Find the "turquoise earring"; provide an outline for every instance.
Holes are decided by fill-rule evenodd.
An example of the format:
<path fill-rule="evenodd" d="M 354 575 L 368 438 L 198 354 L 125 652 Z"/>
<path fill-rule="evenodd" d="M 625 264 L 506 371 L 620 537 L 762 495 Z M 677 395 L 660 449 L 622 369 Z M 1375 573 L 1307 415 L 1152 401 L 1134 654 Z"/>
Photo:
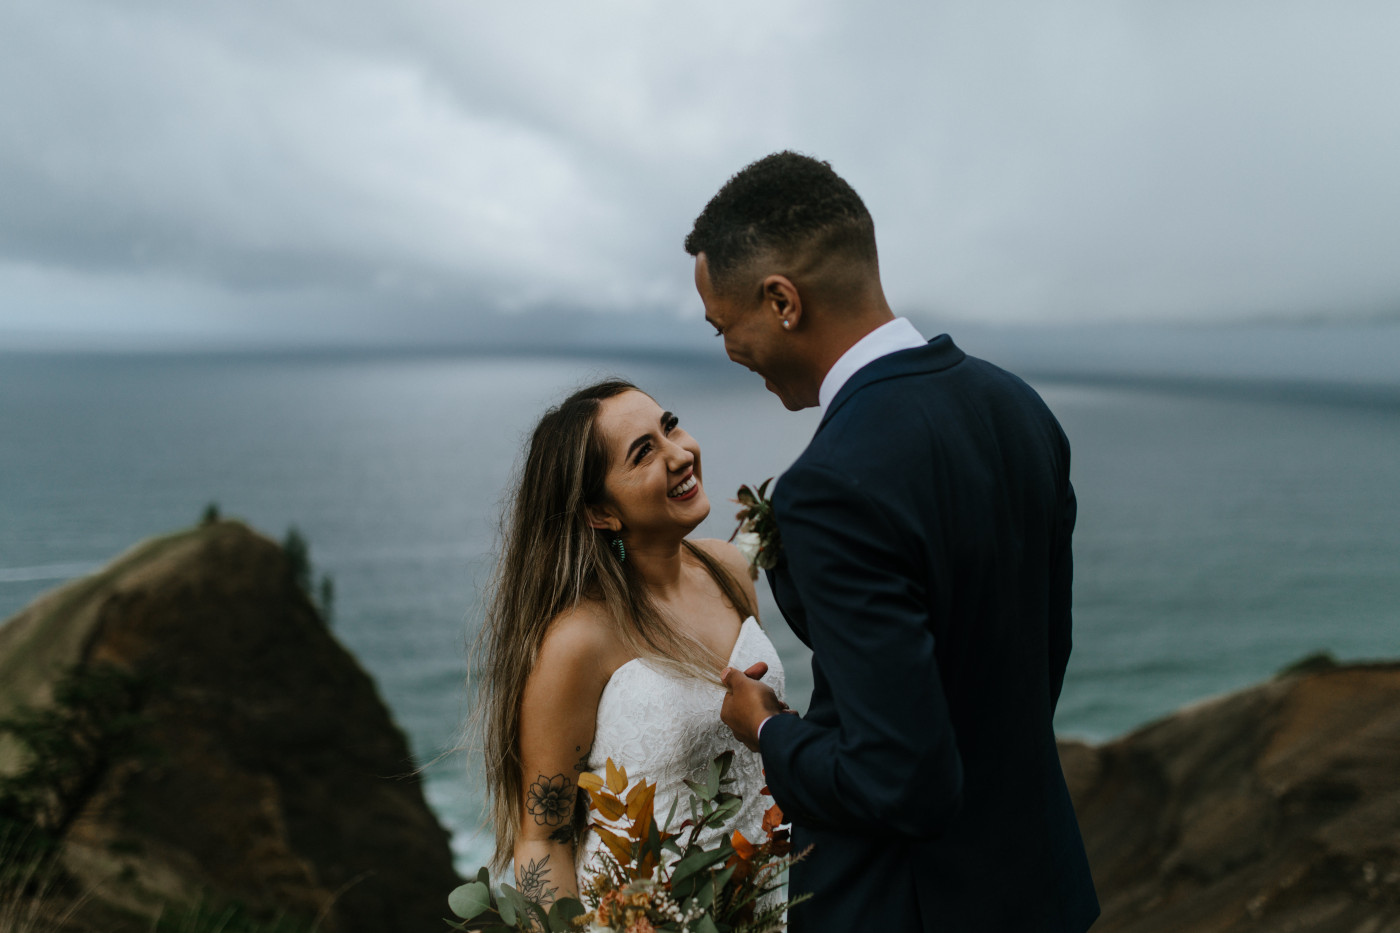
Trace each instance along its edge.
<path fill-rule="evenodd" d="M 626 558 L 625 544 L 619 535 L 611 539 L 610 545 L 620 563 L 625 562 Z"/>

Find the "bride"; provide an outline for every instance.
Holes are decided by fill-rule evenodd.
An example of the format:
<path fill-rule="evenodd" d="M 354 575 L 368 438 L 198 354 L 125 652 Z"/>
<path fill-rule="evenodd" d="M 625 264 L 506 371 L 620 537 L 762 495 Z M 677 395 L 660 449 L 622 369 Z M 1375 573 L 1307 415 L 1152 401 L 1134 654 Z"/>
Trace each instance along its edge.
<path fill-rule="evenodd" d="M 728 748 L 737 753 L 731 772 L 745 807 L 727 827 L 759 839 L 763 812 L 761 758 L 739 745 L 718 715 L 725 692 L 718 678 L 726 666 L 761 676 L 782 695 L 783 675 L 775 650 L 756 622 L 756 597 L 744 557 L 725 541 L 685 539 L 709 514 L 698 445 L 672 414 L 628 382 L 607 380 L 579 391 L 545 414 L 535 429 L 504 525 L 503 547 L 487 610 L 480 667 L 486 773 L 495 832 L 497 871 L 513 858 L 519 890 L 542 903 L 579 894 L 579 880 L 602 844 L 587 827 L 587 804 L 576 784 L 582 771 L 601 773 L 609 757 L 636 778 L 657 782 L 655 809 L 659 823 L 687 792 L 683 780 L 701 780 L 711 759 Z"/>

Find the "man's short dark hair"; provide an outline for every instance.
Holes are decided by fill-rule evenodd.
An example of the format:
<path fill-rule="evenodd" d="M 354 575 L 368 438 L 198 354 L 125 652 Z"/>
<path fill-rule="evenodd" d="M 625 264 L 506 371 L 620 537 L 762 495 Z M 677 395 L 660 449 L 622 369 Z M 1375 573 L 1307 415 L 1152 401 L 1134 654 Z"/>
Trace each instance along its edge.
<path fill-rule="evenodd" d="M 710 280 L 715 287 L 727 290 L 734 284 L 734 276 L 762 254 L 771 253 L 790 261 L 811 250 L 822 258 L 839 259 L 877 266 L 873 219 L 855 190 L 831 169 L 830 163 L 785 150 L 753 162 L 731 177 L 701 212 L 684 244 L 689 255 L 705 254 Z"/>

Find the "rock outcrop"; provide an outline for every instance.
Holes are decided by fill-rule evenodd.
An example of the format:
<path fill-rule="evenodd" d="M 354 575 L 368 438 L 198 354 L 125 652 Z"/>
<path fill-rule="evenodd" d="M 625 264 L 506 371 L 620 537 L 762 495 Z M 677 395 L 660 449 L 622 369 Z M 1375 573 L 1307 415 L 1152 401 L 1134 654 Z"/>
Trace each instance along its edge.
<path fill-rule="evenodd" d="M 1094 933 L 1290 933 L 1400 933 L 1400 663 L 1343 666 L 1283 675 L 1272 682 L 1192 707 L 1103 746 L 1062 743 L 1061 754 L 1104 910 Z"/>
<path fill-rule="evenodd" d="M 111 665 L 148 683 L 138 713 L 142 754 L 109 764 L 92 778 L 61 833 L 62 862 L 87 899 L 77 916 L 102 912 L 107 930 L 114 915 L 153 916 L 171 903 L 237 902 L 256 914 L 302 916 L 329 933 L 403 933 L 440 928 L 446 895 L 457 882 L 445 833 L 425 803 L 408 748 L 366 673 L 330 634 L 278 546 L 236 522 L 219 522 L 145 543 L 93 576 L 72 582 L 38 600 L 0 628 L 0 715 L 51 702 L 55 681 L 65 669 Z M 0 750 L 0 773 L 15 773 L 23 759 L 12 742 Z"/>

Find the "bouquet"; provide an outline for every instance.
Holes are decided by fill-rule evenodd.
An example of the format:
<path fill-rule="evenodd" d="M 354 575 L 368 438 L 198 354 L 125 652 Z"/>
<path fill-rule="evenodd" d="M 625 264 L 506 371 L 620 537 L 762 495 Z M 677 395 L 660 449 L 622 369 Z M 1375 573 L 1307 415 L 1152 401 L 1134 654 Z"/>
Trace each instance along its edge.
<path fill-rule="evenodd" d="M 672 832 L 678 801 L 673 804 L 664 824 L 659 826 L 653 811 L 656 785 L 642 780 L 631 783 L 624 769 L 607 760 L 605 777 L 585 772 L 579 779 L 594 814 L 590 825 L 605 845 L 594 870 L 582 880 L 582 901 L 563 897 L 546 909 L 507 884 L 493 892 L 487 870 L 481 869 L 476 880 L 453 890 L 448 904 L 462 922 L 447 921 L 454 929 L 499 933 L 519 931 L 587 931 L 601 933 L 762 933 L 783 930 L 786 902 L 765 896 L 778 891 L 782 873 L 805 853 L 794 854 L 778 805 L 770 806 L 761 823 L 765 839 L 751 842 L 739 831 L 721 835 L 707 847 L 701 835 L 721 828 L 740 811 L 741 797 L 725 790 L 734 752 L 728 751 L 714 759 L 703 782 L 687 781 L 689 817 Z"/>

